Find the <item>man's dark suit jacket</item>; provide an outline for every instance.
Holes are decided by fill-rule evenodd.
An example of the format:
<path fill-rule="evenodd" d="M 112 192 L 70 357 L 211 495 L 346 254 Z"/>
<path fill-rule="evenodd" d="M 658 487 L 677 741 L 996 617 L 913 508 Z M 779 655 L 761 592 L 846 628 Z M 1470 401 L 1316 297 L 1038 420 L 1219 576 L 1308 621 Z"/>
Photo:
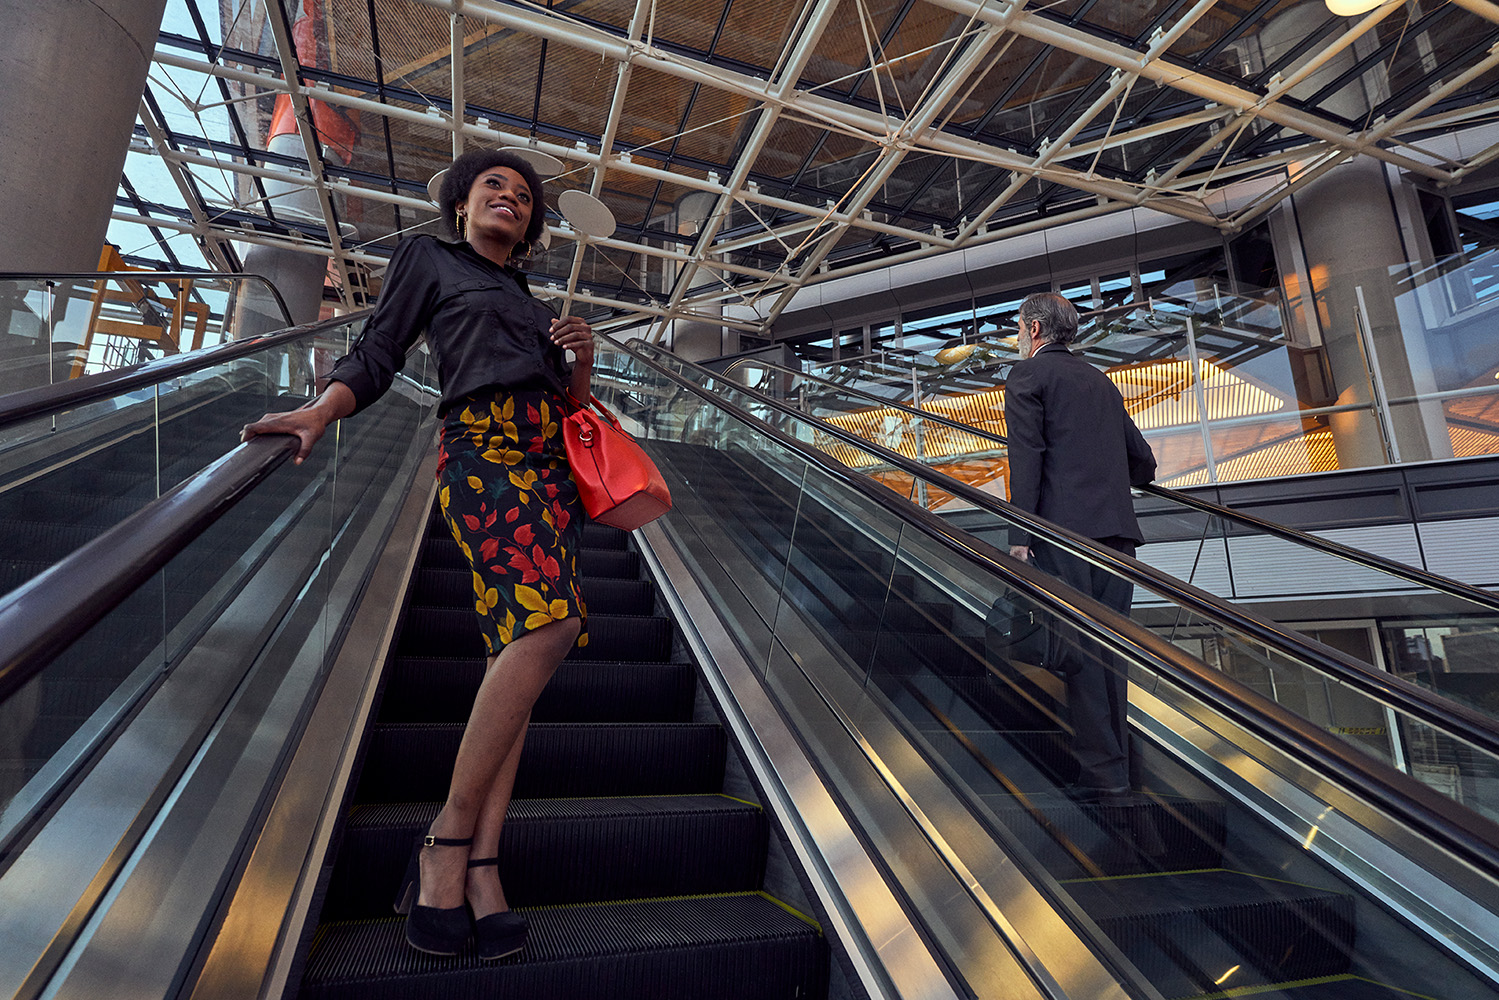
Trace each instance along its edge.
<path fill-rule="evenodd" d="M 1103 373 L 1059 344 L 1045 343 L 1031 359 L 1015 364 L 1007 380 L 1005 406 L 1008 442 L 1011 503 L 1094 539 L 1117 537 L 1143 541 L 1128 487 L 1148 483 L 1154 478 L 1156 465 L 1153 453 L 1125 409 L 1121 393 Z M 1011 528 L 1010 545 L 1030 545 L 1030 534 Z"/>

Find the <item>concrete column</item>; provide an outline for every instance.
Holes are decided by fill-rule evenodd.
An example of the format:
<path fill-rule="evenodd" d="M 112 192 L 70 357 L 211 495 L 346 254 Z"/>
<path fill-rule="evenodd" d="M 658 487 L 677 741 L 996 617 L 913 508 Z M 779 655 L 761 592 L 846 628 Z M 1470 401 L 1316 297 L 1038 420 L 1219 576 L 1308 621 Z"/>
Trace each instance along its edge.
<path fill-rule="evenodd" d="M 725 328 L 720 324 L 697 320 L 676 320 L 672 326 L 671 349 L 684 358 L 695 361 L 712 359 L 737 350 L 737 335 L 732 346 L 725 344 Z M 718 196 L 712 192 L 696 191 L 685 195 L 675 204 L 676 230 L 680 235 L 695 236 L 718 202 Z M 699 274 L 712 273 L 708 268 L 703 268 Z M 713 310 L 721 315 L 722 306 Z"/>
<path fill-rule="evenodd" d="M 1382 164 L 1372 158 L 1360 157 L 1327 173 L 1292 197 L 1326 356 L 1339 404 L 1370 404 L 1375 400 L 1368 356 L 1371 347 L 1377 356 L 1385 398 L 1407 396 L 1416 390 L 1412 364 L 1402 334 L 1389 271 L 1408 259 Z M 1340 467 L 1383 465 L 1390 460 L 1376 412 L 1370 409 L 1335 415 L 1329 422 Z M 1269 64 L 1316 29 L 1328 15 L 1322 0 L 1308 0 L 1269 21 L 1258 37 L 1265 64 Z M 1442 422 L 1428 434 L 1422 414 L 1416 406 L 1395 409 L 1392 429 L 1401 461 L 1412 461 L 1452 454 Z M 1321 104 L 1329 111 L 1354 121 L 1363 121 L 1387 85 L 1377 68 Z M 1292 96 L 1306 98 L 1354 65 L 1355 52 L 1348 49 L 1292 90 Z M 1360 328 L 1359 289 L 1363 297 L 1363 323 L 1369 337 Z"/>
<path fill-rule="evenodd" d="M 96 268 L 118 187 L 166 0 L 0 0 L 0 209 L 0 271 L 90 271 Z"/>

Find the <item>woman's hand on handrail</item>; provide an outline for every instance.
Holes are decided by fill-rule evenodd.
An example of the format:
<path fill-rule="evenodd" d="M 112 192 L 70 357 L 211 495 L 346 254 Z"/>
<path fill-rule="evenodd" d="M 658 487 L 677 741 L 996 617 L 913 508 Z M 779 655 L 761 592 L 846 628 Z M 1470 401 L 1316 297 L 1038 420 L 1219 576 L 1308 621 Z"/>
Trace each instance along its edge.
<path fill-rule="evenodd" d="M 259 420 L 244 426 L 241 433 L 241 441 L 247 441 L 256 436 L 268 434 L 288 434 L 298 437 L 300 446 L 293 463 L 301 464 L 324 433 L 328 425 L 354 411 L 356 403 L 353 393 L 342 382 L 333 381 L 316 400 L 297 410 L 266 414 Z"/>

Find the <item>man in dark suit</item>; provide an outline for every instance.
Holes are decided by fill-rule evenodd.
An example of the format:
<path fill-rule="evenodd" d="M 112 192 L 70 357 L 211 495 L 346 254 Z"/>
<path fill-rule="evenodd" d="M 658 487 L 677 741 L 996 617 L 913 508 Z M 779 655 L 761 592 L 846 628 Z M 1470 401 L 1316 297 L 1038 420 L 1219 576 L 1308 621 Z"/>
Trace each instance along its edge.
<path fill-rule="evenodd" d="M 1152 451 L 1125 409 L 1121 393 L 1105 375 L 1067 348 L 1077 334 L 1078 315 L 1071 303 L 1060 295 L 1041 292 L 1028 297 L 1019 308 L 1021 358 L 1008 377 L 1005 402 L 1011 503 L 1131 556 L 1143 539 L 1134 512 L 1129 486 L 1146 484 L 1154 478 L 1156 464 Z M 1074 732 L 1073 753 L 1080 767 L 1076 790 L 1080 798 L 1105 801 L 1127 797 L 1130 790 L 1129 744 L 1126 726 L 1127 684 L 1123 665 L 1092 642 L 1079 643 L 1075 637 L 1060 643 L 1052 667 L 1065 675 L 1069 716 Z M 1011 555 L 1033 564 L 1128 616 L 1133 585 L 1015 527 L 1010 533 Z"/>

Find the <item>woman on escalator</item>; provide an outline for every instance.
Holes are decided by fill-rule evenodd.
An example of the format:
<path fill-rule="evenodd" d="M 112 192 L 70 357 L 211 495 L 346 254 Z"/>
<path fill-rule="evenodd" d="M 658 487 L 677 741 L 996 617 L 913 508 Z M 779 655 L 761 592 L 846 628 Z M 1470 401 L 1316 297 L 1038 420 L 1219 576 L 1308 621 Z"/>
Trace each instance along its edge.
<path fill-rule="evenodd" d="M 592 328 L 579 317 L 557 318 L 532 296 L 516 264 L 536 245 L 545 221 L 541 179 L 524 159 L 503 151 L 474 151 L 459 157 L 445 175 L 439 198 L 441 216 L 457 241 L 421 236 L 401 241 L 392 259 L 377 307 L 351 352 L 336 364 L 320 397 L 300 410 L 269 415 L 245 427 L 243 437 L 285 432 L 300 438 L 299 464 L 332 422 L 360 411 L 388 389 L 408 350 L 424 330 L 439 371 L 443 428 L 438 470 L 442 514 L 473 568 L 477 614 L 488 652 L 486 669 L 458 751 L 447 799 L 424 837 L 418 838 L 396 906 L 407 915 L 406 940 L 421 951 L 451 956 L 474 934 L 479 958 L 498 959 L 524 947 L 527 921 L 510 911 L 497 873 L 498 844 L 532 707 L 568 650 L 586 644 L 585 610 L 577 564 L 584 514 L 560 435 L 566 395 L 588 400 L 593 362 Z"/>

